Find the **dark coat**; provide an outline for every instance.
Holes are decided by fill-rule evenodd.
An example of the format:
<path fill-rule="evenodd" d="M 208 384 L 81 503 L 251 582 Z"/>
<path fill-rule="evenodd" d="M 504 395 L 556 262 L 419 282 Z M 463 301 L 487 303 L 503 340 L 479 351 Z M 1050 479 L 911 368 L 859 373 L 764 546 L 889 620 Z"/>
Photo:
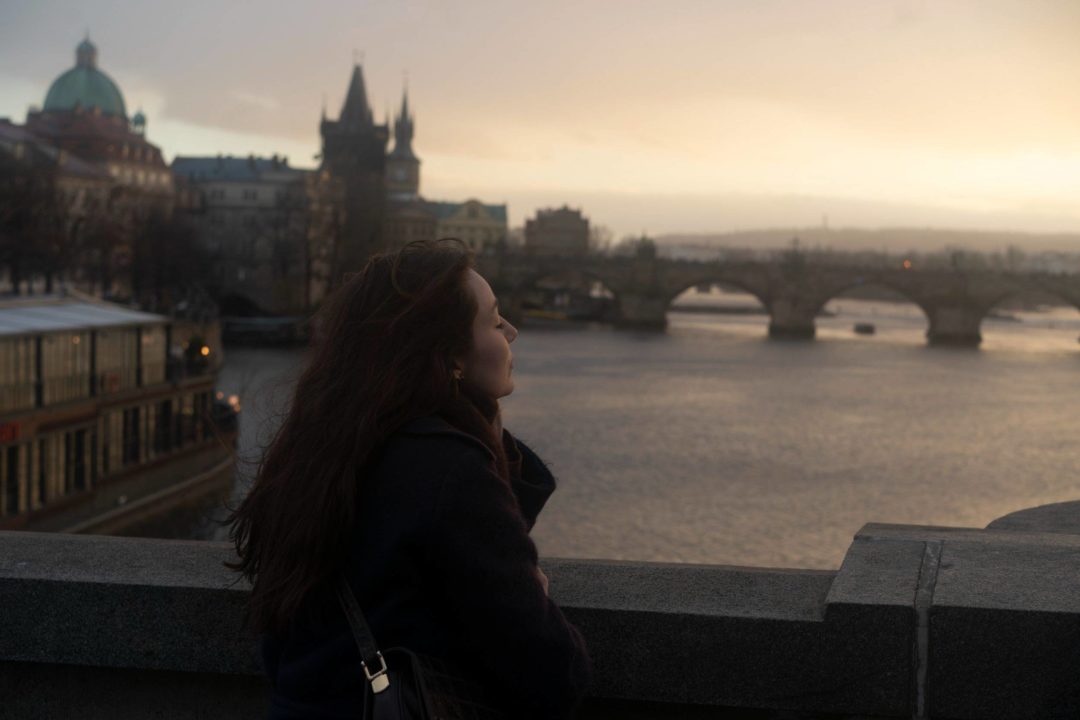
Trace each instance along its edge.
<path fill-rule="evenodd" d="M 367 480 L 346 574 L 380 649 L 400 646 L 446 659 L 483 682 L 513 718 L 571 719 L 592 677 L 592 664 L 582 635 L 544 591 L 535 571 L 538 550 L 528 534 L 556 484 L 552 473 L 532 450 L 504 429 L 503 442 L 511 461 L 512 493 L 496 473 L 493 453 L 479 440 L 435 415 L 410 422 L 391 436 L 375 472 Z M 366 685 L 358 651 L 343 613 L 338 611 L 318 624 L 296 623 L 285 638 L 264 634 L 260 644 L 265 669 L 274 687 L 269 718 L 358 718 Z"/>

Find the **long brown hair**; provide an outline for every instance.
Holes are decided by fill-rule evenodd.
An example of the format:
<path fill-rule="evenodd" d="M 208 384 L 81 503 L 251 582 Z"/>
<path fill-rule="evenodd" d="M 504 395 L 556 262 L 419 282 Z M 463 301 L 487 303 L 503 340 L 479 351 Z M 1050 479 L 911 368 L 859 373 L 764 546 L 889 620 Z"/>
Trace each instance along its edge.
<path fill-rule="evenodd" d="M 283 632 L 302 609 L 313 611 L 306 601 L 317 587 L 326 588 L 346 560 L 363 480 L 376 466 L 388 437 L 412 418 L 436 413 L 483 441 L 495 454 L 497 472 L 507 478 L 506 456 L 493 425 L 499 403 L 453 377 L 454 359 L 471 351 L 477 304 L 468 286 L 467 272 L 474 264 L 473 253 L 458 238 L 409 242 L 400 251 L 377 254 L 330 296 L 316 315 L 321 330 L 310 351 L 310 359 L 298 380 L 286 415 L 259 461 L 251 489 L 225 520 L 241 561 L 224 563 L 253 583 L 246 616 L 257 632 Z"/>

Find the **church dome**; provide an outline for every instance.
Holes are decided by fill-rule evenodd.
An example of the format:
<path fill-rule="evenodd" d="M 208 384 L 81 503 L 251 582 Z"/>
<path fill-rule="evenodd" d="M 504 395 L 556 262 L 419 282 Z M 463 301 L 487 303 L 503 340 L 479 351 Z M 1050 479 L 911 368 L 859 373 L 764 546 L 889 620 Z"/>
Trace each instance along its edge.
<path fill-rule="evenodd" d="M 126 118 L 126 110 L 122 94 L 116 84 L 104 73 L 97 69 L 97 48 L 86 38 L 79 45 L 76 50 L 76 66 L 62 74 L 53 82 L 47 93 L 43 109 L 47 111 L 71 111 L 78 105 L 85 109 L 96 107 L 100 108 L 102 114 Z"/>

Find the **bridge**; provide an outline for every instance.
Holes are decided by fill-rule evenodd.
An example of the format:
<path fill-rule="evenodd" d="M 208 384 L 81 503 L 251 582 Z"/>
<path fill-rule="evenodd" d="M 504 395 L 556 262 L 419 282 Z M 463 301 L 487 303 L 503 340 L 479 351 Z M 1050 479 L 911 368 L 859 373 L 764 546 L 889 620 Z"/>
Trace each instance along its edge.
<path fill-rule="evenodd" d="M 617 326 L 661 330 L 666 327 L 666 313 L 674 299 L 690 287 L 707 284 L 734 286 L 756 297 L 770 314 L 769 337 L 811 339 L 815 336 L 815 317 L 828 301 L 855 287 L 873 285 L 889 288 L 917 304 L 928 318 L 927 341 L 935 345 L 977 346 L 981 341 L 980 324 L 994 306 L 1009 297 L 1033 291 L 1052 295 L 1080 310 L 1080 275 L 918 268 L 849 266 L 811 263 L 795 252 L 774 260 L 700 262 L 657 257 L 654 248 L 643 247 L 632 257 L 589 256 L 582 258 L 530 256 L 511 252 L 477 256 L 477 269 L 493 287 L 505 315 L 512 323 L 521 318 L 523 296 L 544 278 L 577 276 L 601 282 L 615 296 Z"/>

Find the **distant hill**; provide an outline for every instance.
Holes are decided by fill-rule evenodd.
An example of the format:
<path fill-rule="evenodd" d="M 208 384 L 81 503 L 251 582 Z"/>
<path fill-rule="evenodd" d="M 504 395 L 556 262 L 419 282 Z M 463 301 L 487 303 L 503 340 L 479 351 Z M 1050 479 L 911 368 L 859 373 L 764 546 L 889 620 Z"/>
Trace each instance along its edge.
<path fill-rule="evenodd" d="M 985 252 L 1003 251 L 1012 244 L 1027 252 L 1054 251 L 1080 253 L 1080 233 L 1034 233 L 901 227 L 876 229 L 811 227 L 806 228 L 777 228 L 719 233 L 677 233 L 660 235 L 655 238 L 658 245 L 697 245 L 711 247 L 777 248 L 790 246 L 793 237 L 798 237 L 800 247 L 807 249 L 817 247 L 839 250 L 884 250 L 891 253 L 901 253 L 905 251 L 932 252 L 952 247 Z"/>

